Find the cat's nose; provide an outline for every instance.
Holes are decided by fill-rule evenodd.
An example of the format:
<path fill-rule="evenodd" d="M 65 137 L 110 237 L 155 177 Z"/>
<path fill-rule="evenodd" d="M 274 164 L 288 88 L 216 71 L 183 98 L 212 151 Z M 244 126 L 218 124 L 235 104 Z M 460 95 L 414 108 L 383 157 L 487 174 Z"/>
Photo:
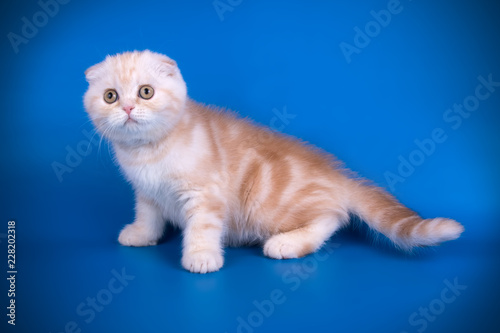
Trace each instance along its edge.
<path fill-rule="evenodd" d="M 124 106 L 123 109 L 129 116 L 131 112 L 135 107 L 133 106 Z"/>

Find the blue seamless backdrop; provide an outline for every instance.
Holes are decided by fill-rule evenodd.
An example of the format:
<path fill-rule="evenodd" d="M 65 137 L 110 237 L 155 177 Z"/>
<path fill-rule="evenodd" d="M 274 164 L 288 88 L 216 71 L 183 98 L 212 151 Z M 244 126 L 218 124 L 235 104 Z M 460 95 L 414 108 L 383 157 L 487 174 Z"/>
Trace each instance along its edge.
<path fill-rule="evenodd" d="M 1 174 L 0 247 L 4 257 L 0 304 L 1 332 L 303 332 L 497 332 L 499 327 L 499 174 L 500 76 L 499 3 L 492 1 L 369 0 L 351 1 L 287 1 L 239 0 L 133 1 L 24 0 L 1 3 L 2 54 L 1 71 Z M 178 231 L 168 229 L 163 243 L 151 248 L 124 248 L 117 243 L 119 228 L 133 220 L 133 193 L 114 163 L 110 146 L 96 134 L 84 111 L 81 98 L 87 87 L 83 72 L 108 54 L 145 49 L 163 53 L 176 60 L 188 85 L 188 93 L 194 100 L 231 109 L 264 125 L 301 138 L 337 156 L 353 170 L 392 192 L 404 203 L 425 217 L 446 216 L 462 222 L 467 230 L 459 240 L 412 255 L 398 252 L 386 244 L 383 237 L 354 226 L 335 235 L 319 253 L 298 260 L 276 261 L 264 257 L 260 248 L 228 248 L 222 271 L 206 275 L 189 274 L 180 267 L 181 237 Z M 16 223 L 15 280 L 7 280 L 7 229 L 10 220 Z M 15 312 L 6 308 L 15 300 Z"/>

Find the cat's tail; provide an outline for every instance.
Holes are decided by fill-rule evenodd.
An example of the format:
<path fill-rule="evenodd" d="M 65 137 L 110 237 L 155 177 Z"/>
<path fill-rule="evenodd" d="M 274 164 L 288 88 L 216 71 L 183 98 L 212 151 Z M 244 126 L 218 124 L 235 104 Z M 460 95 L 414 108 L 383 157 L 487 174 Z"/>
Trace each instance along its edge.
<path fill-rule="evenodd" d="M 378 231 L 386 236 L 400 248 L 409 250 L 414 247 L 423 246 L 430 246 L 437 245 L 445 241 L 457 239 L 464 230 L 464 227 L 459 223 L 451 219 L 443 218 L 423 219 L 416 213 L 398 202 L 396 198 L 380 188 L 360 183 L 358 183 L 351 188 L 351 211 L 357 215 L 370 226 L 369 227 Z"/>

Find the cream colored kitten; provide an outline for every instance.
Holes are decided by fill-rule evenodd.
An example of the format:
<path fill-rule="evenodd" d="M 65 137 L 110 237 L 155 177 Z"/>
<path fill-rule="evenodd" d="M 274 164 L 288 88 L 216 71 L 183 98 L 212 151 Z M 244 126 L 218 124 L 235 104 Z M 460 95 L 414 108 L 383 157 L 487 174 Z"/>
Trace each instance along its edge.
<path fill-rule="evenodd" d="M 459 223 L 447 218 L 423 219 L 383 190 L 351 177 L 340 168 L 333 157 L 299 141 L 253 124 L 221 110 L 205 106 L 188 99 L 185 83 L 175 62 L 166 56 L 148 51 L 135 51 L 107 57 L 104 61 L 88 69 L 85 74 L 90 86 L 84 97 L 85 107 L 98 131 L 111 142 L 122 171 L 134 188 L 136 200 L 136 217 L 134 222 L 126 226 L 119 235 L 119 243 L 129 246 L 147 246 L 156 244 L 162 235 L 167 220 L 183 229 L 183 245 L 182 266 L 189 271 L 203 273 L 219 270 L 223 264 L 223 246 L 262 242 L 265 255 L 276 259 L 297 258 L 318 250 L 334 232 L 349 222 L 349 212 L 357 214 L 372 228 L 384 234 L 398 246 L 407 249 L 417 246 L 436 245 L 441 242 L 458 238 L 464 229 Z"/>

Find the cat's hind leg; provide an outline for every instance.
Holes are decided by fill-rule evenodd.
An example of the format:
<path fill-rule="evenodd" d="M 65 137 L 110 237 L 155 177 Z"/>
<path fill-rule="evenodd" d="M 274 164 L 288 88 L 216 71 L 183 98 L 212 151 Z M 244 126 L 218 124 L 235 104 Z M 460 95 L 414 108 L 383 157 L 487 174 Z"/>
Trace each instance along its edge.
<path fill-rule="evenodd" d="M 266 256 L 277 259 L 283 259 L 298 258 L 317 251 L 333 234 L 337 230 L 345 224 L 347 217 L 339 214 L 330 215 L 321 217 L 309 222 L 303 226 L 292 230 L 276 234 L 272 236 L 265 242 L 263 250 Z"/>

